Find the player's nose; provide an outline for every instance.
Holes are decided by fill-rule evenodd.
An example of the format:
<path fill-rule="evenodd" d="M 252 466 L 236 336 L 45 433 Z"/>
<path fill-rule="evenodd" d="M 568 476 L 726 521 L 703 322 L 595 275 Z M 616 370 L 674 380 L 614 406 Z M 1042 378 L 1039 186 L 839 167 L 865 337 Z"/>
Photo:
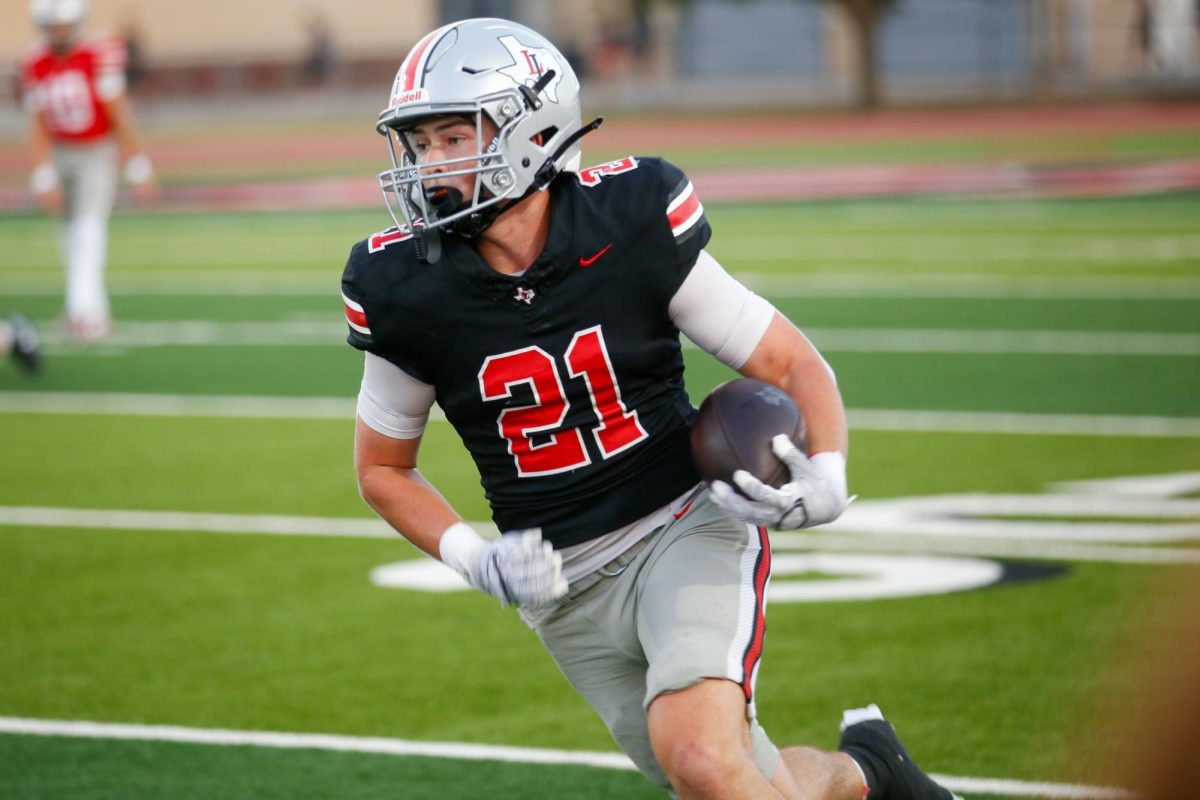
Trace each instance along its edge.
<path fill-rule="evenodd" d="M 433 173 L 438 173 L 447 171 L 451 168 L 444 164 L 436 163 L 448 159 L 451 155 L 448 148 L 445 144 L 438 142 L 431 142 L 428 146 L 425 155 L 424 160 L 430 164 L 428 172 Z"/>

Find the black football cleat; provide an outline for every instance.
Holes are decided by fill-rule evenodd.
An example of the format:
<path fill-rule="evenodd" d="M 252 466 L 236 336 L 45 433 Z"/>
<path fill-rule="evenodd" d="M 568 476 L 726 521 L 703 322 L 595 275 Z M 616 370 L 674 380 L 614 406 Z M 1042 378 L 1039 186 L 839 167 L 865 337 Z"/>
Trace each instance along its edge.
<path fill-rule="evenodd" d="M 28 373 L 35 373 L 40 369 L 41 359 L 39 339 L 35 328 L 28 318 L 20 314 L 15 314 L 9 318 L 12 338 L 12 345 L 11 354 L 21 368 Z"/>
<path fill-rule="evenodd" d="M 936 783 L 912 760 L 898 738 L 894 728 L 883 716 L 877 705 L 872 704 L 864 708 L 848 710 L 844 712 L 838 749 L 854 758 L 866 773 L 871 789 L 867 800 L 963 800 L 959 796 Z"/>

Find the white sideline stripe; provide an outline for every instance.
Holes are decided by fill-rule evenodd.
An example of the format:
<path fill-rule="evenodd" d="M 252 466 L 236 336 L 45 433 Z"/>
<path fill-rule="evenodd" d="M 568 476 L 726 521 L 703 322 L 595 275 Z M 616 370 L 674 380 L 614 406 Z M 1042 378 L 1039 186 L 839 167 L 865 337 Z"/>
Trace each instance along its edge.
<path fill-rule="evenodd" d="M 1166 438 L 1200 436 L 1200 418 L 1117 415 L 1085 415 L 987 412 L 861 409 L 851 409 L 847 411 L 850 428 L 860 430 L 1045 435 L 1157 437 Z"/>
<path fill-rule="evenodd" d="M 804 330 L 824 352 L 863 352 L 1102 355 L 1200 356 L 1200 333 L 977 329 L 835 328 L 808 328 Z M 115 332 L 102 343 L 103 349 L 175 346 L 295 346 L 306 345 L 345 346 L 345 321 L 333 318 L 326 320 L 287 320 L 264 322 L 219 322 L 207 320 L 129 321 L 120 323 Z M 51 356 L 94 355 L 96 350 L 75 346 L 63 332 L 51 327 L 41 336 Z M 370 332 L 350 322 L 350 326 L 362 332 Z M 686 339 L 684 347 L 695 348 Z"/>
<path fill-rule="evenodd" d="M 49 324 L 41 337 L 50 354 L 59 355 L 79 354 L 90 355 L 97 349 L 125 349 L 170 346 L 286 346 L 319 345 L 346 347 L 346 319 L 343 315 L 320 320 L 237 321 L 187 320 L 157 321 L 119 321 L 113 333 L 92 348 L 83 348 L 76 344 L 61 329 Z"/>
<path fill-rule="evenodd" d="M 193 728 L 179 726 L 147 725 L 0 717 L 0 732 L 13 734 L 101 739 L 156 741 L 225 746 L 251 746 L 287 749 L 311 749 L 391 755 L 552 765 L 572 765 L 631 771 L 637 769 L 624 754 L 446 742 L 426 742 L 379 737 L 360 737 L 341 735 L 270 732 Z M 1130 792 L 1118 788 L 1056 783 L 934 775 L 935 779 L 953 791 L 978 792 L 1023 797 L 1077 798 L 1081 800 L 1114 800 L 1132 797 Z"/>
<path fill-rule="evenodd" d="M 0 526 L 136 531 L 156 531 L 391 539 L 400 536 L 378 518 L 344 518 L 193 512 L 60 508 L 28 506 L 0 506 Z M 828 551 L 856 551 L 987 556 L 997 558 L 1050 559 L 1140 564 L 1200 563 L 1200 549 L 1126 546 L 1105 544 L 1035 541 L 1029 542 L 966 540 L 943 537 L 898 537 L 884 534 L 788 533 L 773 532 L 771 543 L 782 551 L 795 548 Z M 471 526 L 485 534 L 497 532 L 492 521 L 470 521 Z"/>
<path fill-rule="evenodd" d="M 1180 333 L 1028 330 L 916 329 L 871 328 L 867 329 L 836 328 L 806 328 L 805 331 L 821 350 L 831 352 L 882 352 L 1010 354 L 1195 356 L 1200 354 L 1200 334 Z"/>
<path fill-rule="evenodd" d="M 354 420 L 357 400 L 325 397 L 285 397 L 218 395 L 187 395 L 87 392 L 0 392 L 0 413 L 47 414 L 83 414 L 153 416 L 308 419 Z M 431 412 L 431 417 L 445 419 L 436 406 Z"/>
<path fill-rule="evenodd" d="M 253 746 L 290 749 L 311 749 L 396 755 L 561 765 L 579 765 L 612 769 L 636 770 L 628 758 L 621 754 L 459 743 L 425 742 L 377 737 L 188 728 L 177 726 L 123 724 L 0 717 L 0 732 L 32 735 L 106 739 L 139 740 L 230 746 Z"/>
<path fill-rule="evenodd" d="M 990 794 L 1010 796 L 1049 798 L 1062 798 L 1080 800 L 1132 800 L 1137 797 L 1136 793 L 1121 788 L 1071 784 L 963 777 L 930 773 L 932 778 L 950 790 L 957 792 Z"/>
<path fill-rule="evenodd" d="M 878 553 L 905 553 L 1019 559 L 1054 560 L 1150 565 L 1175 564 L 1200 564 L 1200 548 L 1152 547 L 1046 541 L 1017 542 L 1009 540 L 961 540 L 948 537 L 916 536 L 901 537 L 867 532 L 848 534 L 821 533 L 800 535 L 786 532 L 773 532 L 771 536 L 772 546 L 782 552 L 790 549 L 838 552 L 842 551 Z"/>
<path fill-rule="evenodd" d="M 225 395 L 185 395 L 83 392 L 0 392 L 0 414 L 59 414 L 149 416 L 354 420 L 356 405 L 355 399 L 309 397 L 305 398 Z M 1117 415 L 1084 415 L 951 411 L 863 409 L 848 410 L 850 428 L 861 430 L 976 433 L 1154 437 L 1200 437 L 1200 418 Z M 445 421 L 442 410 L 435 405 L 430 412 L 430 421 Z"/>
<path fill-rule="evenodd" d="M 759 293 L 788 297 L 874 297 L 1010 299 L 1086 299 L 1200 300 L 1200 279 L 1165 275 L 1139 276 L 1087 276 L 1077 277 L 1037 274 L 1007 276 L 964 272 L 907 272 L 901 277 L 879 272 L 862 271 L 830 259 L 823 261 L 806 258 L 804 273 L 733 270 L 733 275 Z M 184 269 L 170 271 L 126 269 L 111 276 L 111 296 L 191 296 L 202 297 L 255 296 L 330 297 L 328 270 L 231 271 L 207 272 Z M 44 269 L 9 269 L 0 283 L 0 294 L 61 297 L 61 283 L 44 280 Z M 797 262 L 791 249 L 780 256 L 790 264 Z M 735 261 L 715 251 L 719 259 Z"/>
<path fill-rule="evenodd" d="M 396 538 L 400 536 L 379 518 L 345 518 L 192 512 L 56 508 L 29 506 L 0 506 L 0 525 L 65 528 L 172 531 L 219 533 L 237 533 L 364 538 Z"/>
<path fill-rule="evenodd" d="M 1101 300 L 1120 299 L 1159 300 L 1194 300 L 1200 297 L 1200 280 L 1167 276 L 1138 277 L 1098 276 L 1077 278 L 1048 275 L 1021 275 L 1008 277 L 986 274 L 906 273 L 901 277 L 878 273 L 855 271 L 843 265 L 824 265 L 807 258 L 805 274 L 736 270 L 733 275 L 758 293 L 776 297 L 877 297 L 1046 300 L 1059 299 Z M 794 252 L 789 260 L 795 262 Z"/>

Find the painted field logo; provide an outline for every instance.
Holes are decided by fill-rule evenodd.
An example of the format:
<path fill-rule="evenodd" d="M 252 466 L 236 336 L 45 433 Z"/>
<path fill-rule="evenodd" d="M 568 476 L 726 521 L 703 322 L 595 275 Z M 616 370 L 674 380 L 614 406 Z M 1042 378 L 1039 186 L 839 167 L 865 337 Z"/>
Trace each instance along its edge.
<path fill-rule="evenodd" d="M 1052 578 L 1065 572 L 1062 561 L 1100 561 L 1126 563 L 1200 563 L 1200 548 L 1162 546 L 1167 542 L 1200 541 L 1200 498 L 1200 472 L 1052 484 L 1050 493 L 1033 495 L 961 494 L 858 501 L 835 523 L 802 533 L 771 533 L 773 560 L 769 598 L 772 603 L 847 601 L 910 597 L 977 589 L 1008 581 Z M 371 581 L 379 586 L 434 592 L 451 592 L 469 588 L 457 574 L 437 560 L 417 559 L 380 566 L 371 572 Z"/>

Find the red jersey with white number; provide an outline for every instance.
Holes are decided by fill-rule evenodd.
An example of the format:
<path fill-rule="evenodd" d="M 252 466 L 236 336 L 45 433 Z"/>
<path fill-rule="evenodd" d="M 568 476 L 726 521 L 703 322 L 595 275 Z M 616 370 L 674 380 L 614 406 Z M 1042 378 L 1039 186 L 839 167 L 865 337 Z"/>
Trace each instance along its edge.
<path fill-rule="evenodd" d="M 559 177 L 551 186 L 551 230 L 543 253 L 522 276 L 495 273 L 466 241 L 444 235 L 442 257 L 435 265 L 420 262 L 408 234 L 392 229 L 354 245 L 342 281 L 351 345 L 381 357 L 435 388 L 437 402 L 473 457 L 497 526 L 502 530 L 539 527 L 556 548 L 566 547 L 623 527 L 676 498 L 699 480 L 691 461 L 689 431 L 695 412 L 685 391 L 679 331 L 669 318 L 668 305 L 712 233 L 691 183 L 677 168 L 657 158 L 629 158 Z"/>
<path fill-rule="evenodd" d="M 56 141 L 70 143 L 86 143 L 111 135 L 114 126 L 102 104 L 124 93 L 125 47 L 121 40 L 109 37 L 97 37 L 80 40 L 66 53 L 61 55 L 46 46 L 41 46 L 27 57 L 22 71 L 22 84 L 28 109 L 43 112 L 51 137 Z"/>

